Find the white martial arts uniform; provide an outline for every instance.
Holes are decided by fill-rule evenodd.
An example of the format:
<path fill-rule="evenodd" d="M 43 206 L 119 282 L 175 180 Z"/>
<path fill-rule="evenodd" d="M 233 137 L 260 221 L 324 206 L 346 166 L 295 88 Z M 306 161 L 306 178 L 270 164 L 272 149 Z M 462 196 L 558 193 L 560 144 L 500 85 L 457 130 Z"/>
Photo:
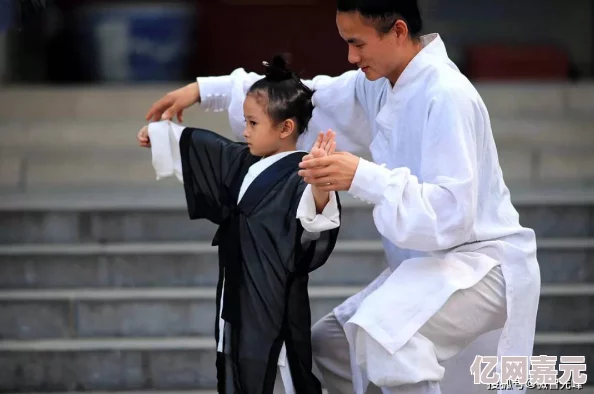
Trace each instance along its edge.
<path fill-rule="evenodd" d="M 157 176 L 157 180 L 175 175 L 183 184 L 182 166 L 180 156 L 179 141 L 185 127 L 170 121 L 163 121 L 149 124 L 149 138 L 151 142 L 152 162 Z M 321 214 L 317 214 L 314 199 L 310 184 L 305 189 L 299 204 L 296 217 L 301 223 L 304 229 L 302 239 L 304 243 L 318 238 L 320 232 L 330 230 L 340 226 L 340 216 L 335 193 L 330 193 L 330 200 Z M 265 170 L 277 161 L 294 152 L 293 151 L 279 153 L 262 159 L 250 167 L 242 182 L 238 198 L 238 204 L 253 181 Z M 279 371 L 286 394 L 291 394 L 295 392 L 286 355 L 286 348 L 283 343 L 278 361 Z M 219 322 L 219 332 L 223 333 L 225 321 L 220 317 Z M 223 352 L 223 341 L 218 341 L 217 352 Z M 222 314 L 223 303 L 221 299 L 220 310 Z"/>
<path fill-rule="evenodd" d="M 423 48 L 406 68 L 393 87 L 386 78 L 370 82 L 360 70 L 347 72 L 339 77 L 320 76 L 303 82 L 315 90 L 313 117 L 308 127 L 315 132 L 302 135 L 299 146 L 310 146 L 320 130 L 333 129 L 337 132 L 337 150 L 362 151 L 367 145 L 375 163 L 360 159 L 349 193 L 374 205 L 373 219 L 382 237 L 389 268 L 365 289 L 335 308 L 334 314 L 349 339 L 354 392 L 363 394 L 369 378 L 381 385 L 387 394 L 423 379 L 442 379 L 440 383 L 406 392 L 432 393 L 465 394 L 486 390 L 473 384 L 469 369 L 475 355 L 532 356 L 540 288 L 540 274 L 536 256 L 535 233 L 522 227 L 503 179 L 487 110 L 479 94 L 448 57 L 445 46 L 438 34 L 422 36 Z M 498 283 L 496 276 L 499 268 L 504 276 L 506 319 L 503 328 L 480 335 L 481 325 L 472 309 L 459 308 L 459 316 L 466 317 L 463 328 L 472 344 L 448 360 L 439 360 L 437 352 L 418 342 L 415 336 L 427 323 L 459 298 L 463 289 L 476 289 L 477 283 Z M 228 76 L 200 78 L 201 106 L 207 110 L 228 111 L 233 129 L 241 139 L 242 106 L 246 91 L 261 76 L 238 69 Z M 481 310 L 480 291 L 467 293 L 468 302 Z M 364 371 L 366 361 L 391 367 Z M 401 374 L 414 361 L 420 369 L 414 374 Z M 496 297 L 501 287 L 491 292 Z M 446 369 L 441 371 L 435 360 Z"/>

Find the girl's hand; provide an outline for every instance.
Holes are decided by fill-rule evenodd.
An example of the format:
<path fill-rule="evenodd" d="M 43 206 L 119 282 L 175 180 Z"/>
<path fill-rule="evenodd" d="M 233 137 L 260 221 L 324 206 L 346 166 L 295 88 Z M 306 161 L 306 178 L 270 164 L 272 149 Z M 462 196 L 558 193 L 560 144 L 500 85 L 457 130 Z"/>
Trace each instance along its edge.
<path fill-rule="evenodd" d="M 145 147 L 150 148 L 151 146 L 148 134 L 148 126 L 144 126 L 139 132 L 137 135 L 137 139 L 141 147 Z"/>
<path fill-rule="evenodd" d="M 306 161 L 314 158 L 318 158 L 325 157 L 334 153 L 336 146 L 336 140 L 335 142 L 336 133 L 329 129 L 326 133 L 320 132 L 317 139 L 312 148 L 309 154 L 303 157 L 302 161 Z"/>

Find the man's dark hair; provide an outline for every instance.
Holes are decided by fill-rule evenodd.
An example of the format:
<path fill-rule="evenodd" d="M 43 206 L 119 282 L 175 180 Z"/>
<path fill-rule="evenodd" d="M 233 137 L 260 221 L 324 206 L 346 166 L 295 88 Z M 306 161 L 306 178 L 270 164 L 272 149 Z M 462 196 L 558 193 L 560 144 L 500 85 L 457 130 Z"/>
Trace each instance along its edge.
<path fill-rule="evenodd" d="M 337 12 L 358 12 L 364 17 L 372 21 L 379 34 L 387 34 L 392 28 L 398 19 L 404 20 L 407 24 L 410 36 L 417 39 L 422 29 L 422 21 L 418 5 L 417 0 L 337 0 Z"/>

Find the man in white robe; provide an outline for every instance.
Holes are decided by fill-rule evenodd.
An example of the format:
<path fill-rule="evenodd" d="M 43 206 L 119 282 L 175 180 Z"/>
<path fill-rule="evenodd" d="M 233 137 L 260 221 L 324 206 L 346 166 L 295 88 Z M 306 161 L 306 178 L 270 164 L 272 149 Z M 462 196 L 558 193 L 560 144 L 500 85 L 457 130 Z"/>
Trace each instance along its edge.
<path fill-rule="evenodd" d="M 382 237 L 389 267 L 363 291 L 345 301 L 312 328 L 316 361 L 330 394 L 364 393 L 370 381 L 384 393 L 417 394 L 468 394 L 488 391 L 485 385 L 476 385 L 470 369 L 476 356 L 532 356 L 540 286 L 534 231 L 522 227 L 502 176 L 487 109 L 475 88 L 449 59 L 443 42 L 438 34 L 418 36 L 422 24 L 415 0 L 339 0 L 337 18 L 339 32 L 349 45 L 349 61 L 361 68 L 336 77 L 319 76 L 304 82 L 316 91 L 310 130 L 333 128 L 337 133 L 337 154 L 321 159 L 305 158 L 302 175 L 310 183 L 327 186 L 328 190 L 343 190 L 374 205 L 373 219 Z M 243 128 L 241 111 L 246 89 L 262 76 L 239 69 L 228 76 L 203 78 L 164 97 L 152 107 L 146 117 L 169 119 L 197 101 L 206 110 L 228 111 L 233 129 L 237 132 Z M 374 163 L 344 151 L 355 152 L 370 149 Z M 316 135 L 302 135 L 301 147 L 311 146 Z M 500 394 L 525 392 L 523 386 L 512 390 L 499 390 Z"/>

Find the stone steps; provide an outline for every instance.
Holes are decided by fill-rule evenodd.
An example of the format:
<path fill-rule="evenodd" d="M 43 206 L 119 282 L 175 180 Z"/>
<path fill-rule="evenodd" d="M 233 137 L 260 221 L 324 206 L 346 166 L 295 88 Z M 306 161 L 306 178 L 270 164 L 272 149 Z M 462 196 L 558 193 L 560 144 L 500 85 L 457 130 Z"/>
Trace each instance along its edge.
<path fill-rule="evenodd" d="M 160 339 L 138 339 L 134 340 L 106 339 L 87 341 L 48 341 L 24 343 L 3 342 L 0 348 L 0 392 L 14 391 L 49 392 L 55 391 L 152 390 L 165 390 L 212 389 L 216 388 L 215 353 L 213 340 L 204 338 L 184 338 L 174 339 L 162 338 Z"/>
<path fill-rule="evenodd" d="M 137 119 L 142 121 L 151 104 L 169 91 L 179 88 L 179 85 L 163 84 L 147 85 L 98 85 L 62 87 L 48 86 L 5 86 L 0 92 L 0 102 L 5 104 L 0 109 L 0 118 L 7 120 L 23 120 L 32 119 L 47 120 L 82 119 L 86 121 L 91 120 Z M 551 116 L 584 117 L 591 116 L 594 105 L 594 84 L 590 82 L 572 83 L 534 83 L 526 82 L 498 83 L 476 83 L 475 86 L 485 102 L 492 116 L 545 115 Z M 192 108 L 185 111 L 184 116 L 191 122 L 197 111 Z M 63 112 L 66 107 L 68 112 Z"/>
<path fill-rule="evenodd" d="M 0 287 L 4 289 L 77 288 L 125 288 L 140 287 L 145 288 L 199 286 L 214 286 L 217 280 L 218 270 L 216 248 L 205 242 L 162 242 L 156 243 L 87 244 L 62 244 L 0 245 Z M 338 242 L 334 252 L 324 266 L 312 273 L 310 284 L 318 286 L 352 285 L 359 286 L 368 283 L 386 267 L 385 256 L 380 241 L 350 240 Z M 594 238 L 541 238 L 538 242 L 538 254 L 543 282 L 560 284 L 573 283 L 594 283 Z"/>
<path fill-rule="evenodd" d="M 155 182 L 148 153 L 136 148 L 135 133 L 145 124 L 144 115 L 153 102 L 175 86 L 167 85 L 148 86 L 106 86 L 76 87 L 59 89 L 52 87 L 9 87 L 0 91 L 0 101 L 4 104 L 0 111 L 0 189 L 15 190 L 31 190 L 56 187 L 105 187 L 110 185 L 123 186 L 130 184 L 146 185 Z M 478 84 L 477 88 L 483 97 L 491 114 L 495 140 L 498 145 L 501 165 L 507 181 L 536 185 L 569 180 L 575 182 L 594 182 L 594 160 L 590 153 L 594 144 L 594 84 Z M 230 136 L 226 113 L 205 112 L 196 107 L 185 111 L 185 124 L 209 128 Z M 67 116 L 63 112 L 63 108 L 70 108 Z"/>
<path fill-rule="evenodd" d="M 211 390 L 215 388 L 214 343 L 212 339 L 197 337 L 177 338 L 143 338 L 133 339 L 109 338 L 85 340 L 0 341 L 0 391 L 32 392 L 130 390 Z M 590 333 L 581 335 L 562 333 L 537 335 L 534 354 L 554 356 L 584 354 L 591 356 L 594 352 L 594 335 Z M 589 356 L 587 362 L 588 371 L 594 366 Z"/>
<path fill-rule="evenodd" d="M 212 334 L 216 308 L 214 287 L 197 288 L 121 289 L 100 289 L 6 290 L 0 291 L 0 338 L 7 340 L 30 340 L 67 338 L 74 339 L 112 337 L 134 338 L 147 336 L 152 337 L 208 336 Z M 594 296 L 594 284 L 575 283 L 558 285 L 548 284 L 543 285 L 537 327 L 538 333 L 565 332 L 583 335 L 594 328 L 593 310 Z M 312 323 L 329 313 L 336 306 L 362 288 L 354 286 L 311 286 L 310 291 Z M 572 344 L 570 337 L 560 344 Z M 563 315 L 563 319 L 556 318 Z"/>
<path fill-rule="evenodd" d="M 217 394 L 216 390 L 184 390 L 172 391 L 150 390 L 149 392 L 152 394 Z M 94 394 L 146 394 L 148 391 L 93 391 Z M 581 394 L 594 394 L 594 388 L 585 387 L 579 390 Z M 553 390 L 535 389 L 527 389 L 527 393 L 535 393 L 548 392 Z M 37 394 L 35 393 L 6 393 L 9 394 Z M 69 394 L 65 392 L 63 393 L 58 392 L 54 392 L 53 394 Z M 323 394 L 327 394 L 327 390 L 323 390 Z M 554 392 L 558 392 L 556 389 Z"/>
<path fill-rule="evenodd" d="M 212 233 L 204 230 L 202 242 L 195 234 L 184 234 L 190 227 L 183 228 L 169 238 L 156 236 L 150 241 L 148 230 L 166 226 L 163 230 L 172 231 L 188 223 L 182 195 L 175 193 L 152 193 L 153 188 L 141 191 L 114 191 L 67 193 L 61 190 L 51 194 L 27 195 L 13 194 L 0 197 L 0 223 L 2 242 L 0 248 L 0 328 L 0 392 L 11 392 L 159 390 L 209 390 L 214 388 L 214 351 L 212 341 L 213 287 L 216 276 L 216 255 L 209 243 Z M 522 191 L 512 192 L 524 225 L 535 224 L 539 239 L 539 253 L 544 283 L 539 316 L 537 341 L 534 354 L 559 355 L 586 355 L 589 368 L 594 358 L 594 330 L 591 325 L 590 310 L 594 293 L 592 216 L 593 196 L 590 191 Z M 341 240 L 331 261 L 312 276 L 312 315 L 321 315 L 365 284 L 384 267 L 383 251 L 376 235 L 362 231 Z M 370 206 L 344 196 L 345 218 L 362 230 L 372 229 Z"/>
<path fill-rule="evenodd" d="M 54 152 L 39 154 L 23 154 L 16 150 L 0 149 L 0 190 L 14 190 L 35 192 L 40 189 L 69 188 L 126 187 L 130 185 L 151 186 L 156 182 L 149 152 L 131 149 L 96 150 L 89 152 L 85 149 L 78 149 L 66 153 Z M 536 186 L 568 181 L 594 184 L 594 159 L 591 154 L 593 146 L 584 140 L 579 140 L 571 147 L 564 147 L 562 143 L 555 147 L 551 144 L 546 148 L 539 148 L 534 144 L 519 145 L 516 141 L 507 146 L 499 145 L 499 160 L 506 182 Z M 362 153 L 361 157 L 368 158 L 368 154 Z"/>
<path fill-rule="evenodd" d="M 142 121 L 123 120 L 76 120 L 46 121 L 40 120 L 18 121 L 7 121 L 0 126 L 3 150 L 30 156 L 44 155 L 47 160 L 50 153 L 69 154 L 75 159 L 80 150 L 85 154 L 99 151 L 106 154 L 110 151 L 123 152 L 132 152 L 142 150 L 137 146 L 136 133 L 147 123 Z M 592 129 L 594 118 L 565 118 L 541 116 L 535 117 L 493 117 L 492 122 L 494 137 L 497 143 L 505 148 L 516 146 L 522 148 L 535 148 L 547 150 L 556 147 L 579 148 L 581 143 L 590 148 L 594 143 L 594 133 Z M 187 125 L 211 129 L 231 138 L 227 116 L 216 113 L 199 111 L 195 122 L 183 121 Z"/>
<path fill-rule="evenodd" d="M 168 390 L 167 391 L 161 390 L 150 390 L 149 393 L 156 394 L 218 394 L 216 390 L 178 390 L 174 391 Z M 146 390 L 141 391 L 93 391 L 94 394 L 147 394 Z M 54 394 L 71 394 L 71 392 L 54 392 Z M 9 394 L 37 394 L 35 393 L 6 393 Z M 592 394 L 588 391 L 583 391 L 582 394 Z"/>
<path fill-rule="evenodd" d="M 8 340 L 0 340 L 0 353 L 11 352 L 16 353 L 37 352 L 50 353 L 54 352 L 69 353 L 100 351 L 150 351 L 195 350 L 214 351 L 216 343 L 213 336 L 180 336 L 171 338 L 155 337 L 140 337 L 132 338 L 110 337 L 75 339 Z M 569 332 L 552 332 L 550 333 L 537 333 L 535 339 L 535 346 L 576 345 L 582 344 L 590 346 L 594 346 L 594 332 L 577 333 Z M 536 349 L 535 354 L 543 354 Z"/>
<path fill-rule="evenodd" d="M 161 187 L 162 182 L 155 182 L 150 185 L 106 188 L 102 187 L 80 188 L 54 188 L 45 190 L 41 193 L 35 193 L 5 190 L 0 192 L 0 214 L 12 212 L 29 211 L 33 212 L 48 211 L 68 212 L 79 211 L 85 212 L 96 211 L 108 211 L 119 212 L 123 211 L 154 210 L 172 211 L 185 209 L 185 203 L 183 191 L 179 189 L 180 183 L 176 180 L 170 184 L 178 187 Z M 594 187 L 574 182 L 563 182 L 546 185 L 532 186 L 513 183 L 509 186 L 511 192 L 511 201 L 517 206 L 545 207 L 550 206 L 582 206 L 594 203 Z M 360 200 L 355 199 L 346 192 L 339 192 L 342 206 L 347 208 L 365 206 Z"/>
<path fill-rule="evenodd" d="M 145 394 L 149 393 L 154 394 L 218 394 L 216 390 L 174 390 L 176 391 L 168 390 L 143 390 L 141 391 L 93 391 L 94 394 Z M 5 394 L 38 394 L 33 392 L 29 393 L 20 392 L 16 393 L 17 392 L 12 393 L 11 392 Z M 70 394 L 73 392 L 53 392 L 53 394 Z M 591 391 L 582 391 L 582 394 L 591 394 Z M 324 394 L 328 394 L 325 391 Z"/>
<path fill-rule="evenodd" d="M 186 208 L 178 205 L 159 208 L 143 208 L 139 203 L 138 207 L 126 210 L 107 207 L 88 208 L 42 209 L 18 208 L 0 209 L 0 228 L 9 228 L 10 231 L 0 232 L 0 244 L 29 243 L 109 243 L 130 242 L 211 241 L 217 226 L 205 220 L 193 221 L 188 219 Z M 594 237 L 594 205 L 590 202 L 567 202 L 556 205 L 548 205 L 533 199 L 533 202 L 516 203 L 522 225 L 534 229 L 538 237 Z M 359 203 L 346 204 L 345 202 L 339 240 L 366 240 L 379 238 L 371 213 L 372 206 Z M 182 194 L 181 189 L 177 201 L 181 202 Z"/>
<path fill-rule="evenodd" d="M 134 184 L 149 185 L 155 182 L 149 151 L 136 147 L 135 134 L 144 123 L 124 120 L 112 120 L 72 121 L 56 121 L 6 122 L 0 125 L 0 188 L 18 190 L 57 187 L 84 187 Z M 498 147 L 501 168 L 508 182 L 522 182 L 537 185 L 542 183 L 569 180 L 581 182 L 594 182 L 594 160 L 590 152 L 594 147 L 594 118 L 573 119 L 536 117 L 532 118 L 502 118 L 492 119 L 494 134 Z M 229 137 L 228 122 L 223 115 L 198 111 L 196 122 L 186 123 L 216 130 Z M 359 152 L 364 156 L 368 156 L 367 152 Z"/>
<path fill-rule="evenodd" d="M 64 87 L 8 87 L 0 90 L 0 259 L 0 392 L 55 392 L 92 391 L 107 394 L 138 394 L 152 391 L 156 394 L 214 394 L 215 381 L 212 330 L 217 263 L 215 249 L 209 246 L 215 227 L 204 221 L 188 221 L 182 189 L 176 180 L 154 181 L 149 152 L 135 147 L 135 136 L 151 103 L 176 86 Z M 569 188 L 594 180 L 594 165 L 591 153 L 594 146 L 594 84 L 478 84 L 478 88 L 489 109 L 507 184 L 526 186 L 557 184 L 557 190 L 522 190 L 512 185 L 512 196 L 524 225 L 536 229 L 543 284 L 534 355 L 586 355 L 589 370 L 594 366 L 594 331 L 591 311 L 594 300 L 594 191 L 584 190 L 569 193 L 558 182 L 568 182 Z M 320 316 L 366 284 L 385 267 L 383 251 L 371 217 L 371 206 L 344 197 L 343 227 L 337 249 L 329 262 L 311 276 L 312 318 Z M 185 123 L 228 133 L 226 114 L 190 109 L 185 112 Z"/>
<path fill-rule="evenodd" d="M 0 189 L 34 191 L 40 188 L 50 189 L 56 187 L 82 188 L 103 187 L 125 187 L 131 184 L 151 186 L 155 181 L 154 171 L 151 165 L 150 152 L 131 146 L 125 149 L 117 148 L 94 149 L 70 147 L 70 151 L 64 152 L 60 149 L 40 153 L 24 152 L 20 149 L 3 146 L 0 150 Z M 525 137 L 529 141 L 524 143 L 518 142 L 514 136 L 513 141 L 498 143 L 500 165 L 507 182 L 512 182 L 536 185 L 567 181 L 587 183 L 594 183 L 594 160 L 591 154 L 594 144 L 583 138 L 558 143 L 554 142 L 546 143 L 544 148 L 534 142 L 542 137 Z M 367 158 L 368 154 L 362 152 L 362 156 Z"/>
<path fill-rule="evenodd" d="M 214 288 L 158 289 L 144 289 L 138 288 L 126 290 L 101 290 L 83 289 L 62 291 L 58 290 L 24 291 L 0 291 L 0 337 L 6 339 L 29 340 L 54 338 L 145 337 L 173 337 L 195 335 L 212 336 L 216 309 Z M 311 296 L 312 323 L 327 314 L 337 305 L 349 296 L 355 293 L 359 288 L 323 288 L 311 288 Z"/>

